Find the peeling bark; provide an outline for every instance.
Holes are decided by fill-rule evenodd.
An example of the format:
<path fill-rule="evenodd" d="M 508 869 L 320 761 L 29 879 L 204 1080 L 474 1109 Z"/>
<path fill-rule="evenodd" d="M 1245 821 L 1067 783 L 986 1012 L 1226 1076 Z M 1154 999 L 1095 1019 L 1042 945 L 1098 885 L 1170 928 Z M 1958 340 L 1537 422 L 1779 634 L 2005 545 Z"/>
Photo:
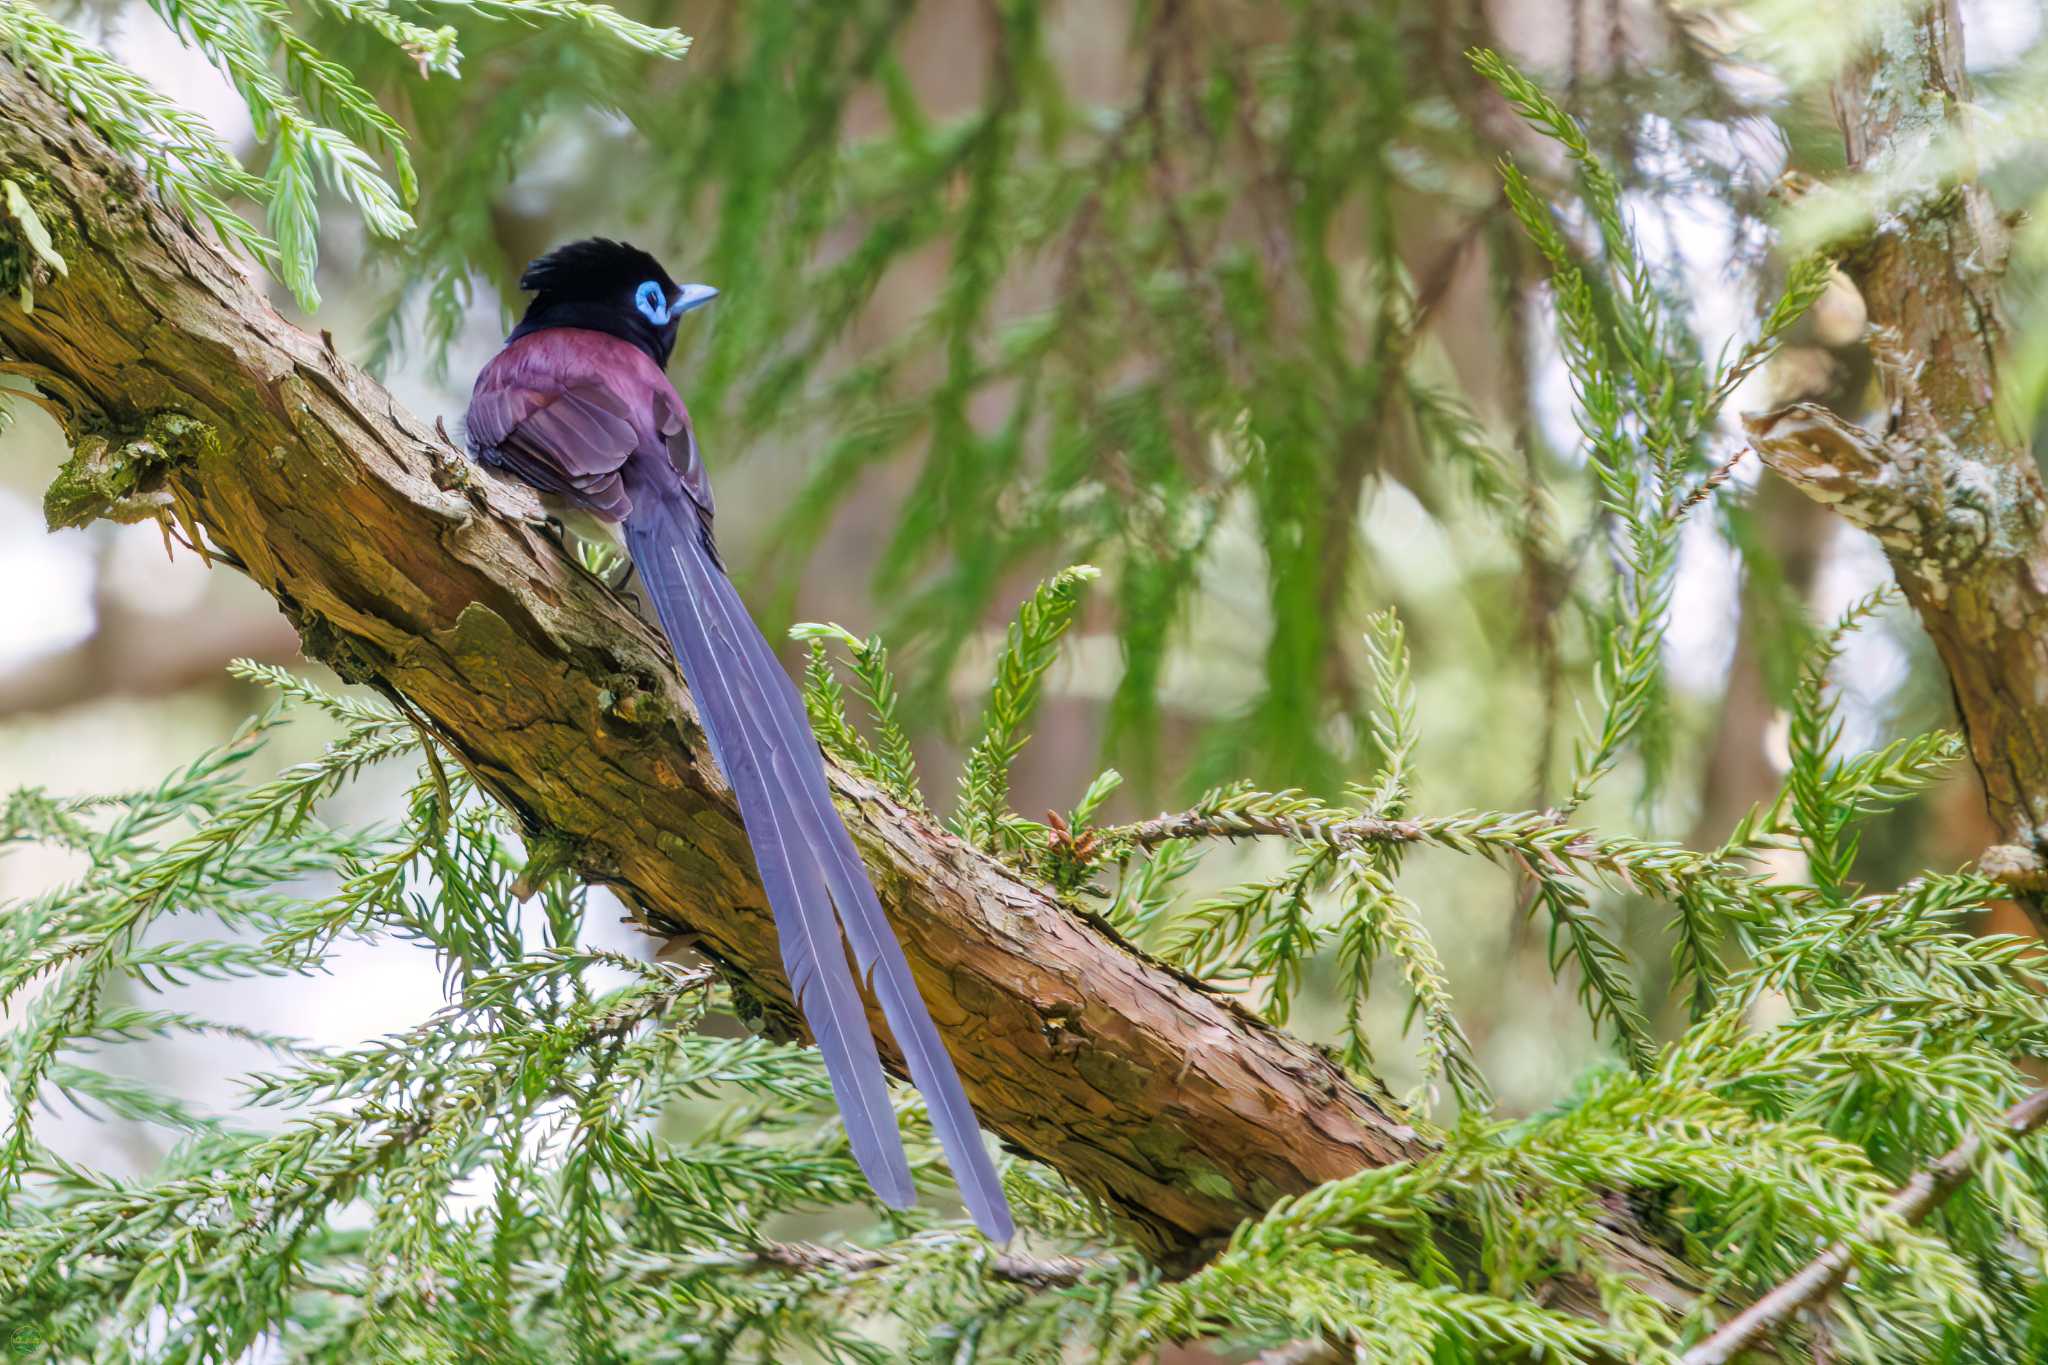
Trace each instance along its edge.
<path fill-rule="evenodd" d="M 2048 498 L 2027 442 L 1998 411 L 1998 362 L 2003 330 L 1998 296 L 2010 235 L 1982 186 L 1969 181 L 1883 208 L 1865 236 L 1848 247 L 1841 263 L 1865 299 L 1889 413 L 1884 432 L 1866 431 L 1807 403 L 1748 420 L 1752 440 L 1765 462 L 1795 485 L 1877 537 L 1950 676 L 1960 717 L 1997 826 L 2009 844 L 2037 855 L 2048 849 Z M 1956 0 L 1938 0 L 1887 26 L 1834 87 L 1834 105 L 1852 170 L 1875 177 L 1902 165 L 1962 118 L 1969 93 Z M 2027 902 L 2037 927 L 2048 928 L 2041 900 Z"/>

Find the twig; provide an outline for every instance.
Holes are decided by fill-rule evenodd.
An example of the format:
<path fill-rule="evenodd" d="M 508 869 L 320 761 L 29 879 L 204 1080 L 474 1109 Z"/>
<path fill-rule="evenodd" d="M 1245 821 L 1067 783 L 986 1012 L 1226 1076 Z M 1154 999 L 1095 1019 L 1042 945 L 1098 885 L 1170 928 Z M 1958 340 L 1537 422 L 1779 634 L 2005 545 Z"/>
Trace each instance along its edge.
<path fill-rule="evenodd" d="M 1751 448 L 1745 445 L 1708 475 L 1704 480 L 1676 505 L 1671 514 L 1671 521 L 1680 522 L 1693 510 L 1727 482 L 1742 459 L 1751 452 Z"/>
<path fill-rule="evenodd" d="M 1320 1339 L 1302 1339 L 1264 1351 L 1256 1359 L 1253 1365 L 1335 1365 L 1344 1359 L 1344 1354 L 1329 1341 Z"/>
<path fill-rule="evenodd" d="M 899 1259 L 883 1252 L 842 1250 L 814 1243 L 765 1241 L 754 1247 L 754 1259 L 762 1265 L 798 1272 L 825 1270 L 846 1275 L 882 1270 Z M 1076 1283 L 1099 1263 L 1073 1257 L 1035 1258 L 1005 1252 L 993 1255 L 985 1262 L 992 1277 L 1039 1289 L 1066 1287 Z"/>
<path fill-rule="evenodd" d="M 1264 814 L 1238 810 L 1211 811 L 1198 808 L 1106 829 L 1104 843 L 1124 841 L 1133 846 L 1149 848 L 1178 839 L 1213 838 L 1285 837 L 1304 843 L 1323 843 L 1333 847 L 1420 842 L 1429 837 L 1424 825 L 1417 821 L 1363 817 L 1335 820 Z"/>
<path fill-rule="evenodd" d="M 448 778 L 436 751 L 436 735 L 425 720 L 403 695 L 394 688 L 387 688 L 385 694 L 412 724 L 417 733 L 434 782 L 439 800 L 434 824 L 437 840 L 445 835 L 453 816 L 455 804 Z"/>
<path fill-rule="evenodd" d="M 1712 883 L 1752 895 L 1777 896 L 1782 892 L 1762 877 L 1737 871 L 1720 855 L 1699 854 L 1676 845 L 1605 839 L 1570 824 L 1559 810 L 1392 819 L 1348 815 L 1305 802 L 1288 809 L 1283 792 L 1278 810 L 1205 806 L 1099 830 L 1099 847 L 1112 856 L 1177 840 L 1282 837 L 1303 845 L 1321 845 L 1337 849 L 1424 843 L 1453 852 L 1482 855 L 1498 862 L 1511 857 L 1528 876 L 1543 881 L 1611 878 L 1637 894 L 1680 896 L 1688 887 Z"/>
<path fill-rule="evenodd" d="M 1850 1243 L 1840 1240 L 1680 1358 L 1682 1365 L 1725 1365 L 1759 1337 L 1776 1328 L 1797 1311 L 1825 1297 L 1844 1281 L 1853 1262 Z M 1880 1242 L 1893 1227 L 1916 1225 L 1971 1178 L 1989 1143 L 1984 1131 L 1972 1134 L 1931 1165 L 1921 1170 L 1877 1213 L 1864 1221 L 1858 1229 L 1858 1240 Z M 2048 1088 L 2033 1093 L 2002 1115 L 1993 1128 L 2009 1140 L 2024 1137 L 2048 1123 Z"/>

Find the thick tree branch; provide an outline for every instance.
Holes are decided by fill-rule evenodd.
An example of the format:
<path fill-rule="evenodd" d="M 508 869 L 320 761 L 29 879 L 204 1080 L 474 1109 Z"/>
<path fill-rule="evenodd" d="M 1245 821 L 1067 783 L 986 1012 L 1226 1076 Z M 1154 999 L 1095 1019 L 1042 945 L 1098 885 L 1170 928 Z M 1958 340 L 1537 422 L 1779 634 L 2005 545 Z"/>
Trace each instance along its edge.
<path fill-rule="evenodd" d="M 793 1021 L 773 928 L 735 808 L 662 640 L 525 523 L 537 510 L 524 491 L 490 479 L 327 344 L 284 323 L 231 260 L 149 196 L 138 176 L 31 81 L 0 61 L 0 173 L 26 186 L 71 269 L 39 291 L 33 314 L 0 299 L 0 361 L 33 376 L 79 450 L 48 501 L 58 518 L 170 516 L 192 540 L 201 529 L 278 600 L 311 656 L 406 701 L 533 835 L 568 849 L 579 872 L 617 887 L 656 926 L 704 950 L 744 993 Z M 1167 1266 L 1191 1264 L 1246 1218 L 1329 1179 L 1423 1154 L 1428 1144 L 1327 1057 L 1140 953 L 1007 866 L 980 854 L 848 773 L 833 773 L 843 809 L 979 1114 L 1012 1147 L 1048 1163 L 1116 1211 L 1140 1245 Z M 1610 1219 L 1611 1267 L 1677 1304 L 1698 1279 L 1638 1227 L 1619 1198 Z M 1561 1301 L 1596 1312 L 1600 1297 L 1588 1278 L 1560 1280 Z"/>
<path fill-rule="evenodd" d="M 2002 326 L 1998 295 L 2008 248 L 2008 231 L 1982 187 L 1967 181 L 1882 207 L 1867 237 L 1849 249 L 1842 262 L 1865 299 L 1890 414 L 1884 433 L 1868 432 L 1807 404 L 1749 420 L 1751 437 L 1764 461 L 1794 484 L 1876 536 L 1945 665 L 1992 814 L 2008 843 L 2040 854 L 2048 844 L 2048 531 L 2048 498 L 2025 440 L 2002 421 L 1996 404 Z M 1938 0 L 1886 25 L 1872 46 L 1836 83 L 1834 101 L 1851 168 L 1877 182 L 1957 126 L 1969 96 L 1956 0 Z"/>
<path fill-rule="evenodd" d="M 139 177 L 30 80 L 0 62 L 0 173 L 26 186 L 71 270 L 38 292 L 34 313 L 0 301 L 0 359 L 37 380 L 80 451 L 49 499 L 61 519 L 165 514 L 233 554 L 280 603 L 310 653 L 348 676 L 404 697 L 531 832 L 573 849 L 578 870 L 617 887 L 654 922 L 688 938 L 779 1017 L 792 1018 L 772 926 L 730 793 L 715 768 L 689 699 L 657 634 L 523 523 L 535 510 L 523 491 L 488 478 L 327 344 L 284 323 L 232 261 L 148 195 Z M 1167 1262 L 1186 1262 L 1277 1198 L 1423 1150 L 1414 1131 L 1322 1054 L 1133 951 L 1023 877 L 899 807 L 874 787 L 835 772 L 843 808 L 979 1113 L 1009 1145 L 1051 1164 L 1119 1212 L 1141 1245 Z"/>

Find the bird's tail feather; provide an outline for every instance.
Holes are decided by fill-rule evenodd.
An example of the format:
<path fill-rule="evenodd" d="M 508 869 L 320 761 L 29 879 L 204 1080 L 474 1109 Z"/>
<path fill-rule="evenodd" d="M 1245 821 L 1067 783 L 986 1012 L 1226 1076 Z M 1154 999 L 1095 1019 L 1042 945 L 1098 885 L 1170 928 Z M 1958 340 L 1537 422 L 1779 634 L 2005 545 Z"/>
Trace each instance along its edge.
<path fill-rule="evenodd" d="M 627 541 L 702 713 L 715 755 L 735 791 L 774 914 L 793 991 L 824 1056 L 856 1156 L 883 1201 L 901 1207 L 914 1196 L 876 1052 L 841 945 L 841 926 L 860 971 L 875 992 L 974 1220 L 992 1240 L 1007 1241 L 1013 1231 L 1010 1213 L 969 1103 L 854 846 L 834 806 L 800 696 L 717 562 L 696 509 L 678 498 L 641 497 L 627 525 Z"/>

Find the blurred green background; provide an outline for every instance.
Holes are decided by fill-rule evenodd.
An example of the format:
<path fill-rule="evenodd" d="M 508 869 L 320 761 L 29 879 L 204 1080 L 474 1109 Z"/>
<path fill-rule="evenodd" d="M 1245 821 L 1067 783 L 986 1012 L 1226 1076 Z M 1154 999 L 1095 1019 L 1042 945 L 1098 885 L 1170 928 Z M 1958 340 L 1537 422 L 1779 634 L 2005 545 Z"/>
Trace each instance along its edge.
<path fill-rule="evenodd" d="M 627 7 L 695 37 L 687 59 L 665 63 L 464 18 L 461 80 L 421 75 L 353 29 L 322 45 L 374 80 L 410 131 L 422 181 L 413 237 L 379 242 L 337 201 L 323 215 L 317 325 L 423 415 L 456 421 L 471 377 L 509 326 L 518 266 L 553 243 L 594 232 L 628 237 L 724 294 L 688 324 L 672 372 L 693 409 L 718 489 L 726 557 L 773 639 L 795 620 L 832 620 L 890 642 L 930 792 L 945 794 L 1008 615 L 1036 579 L 1083 559 L 1104 567 L 1017 771 L 1017 810 L 1068 809 L 1103 765 L 1126 775 L 1110 815 L 1146 815 L 1231 777 L 1333 793 L 1374 768 L 1360 634 L 1369 611 L 1394 605 L 1407 623 L 1421 700 L 1418 809 L 1546 807 L 1583 729 L 1610 545 L 1584 465 L 1539 263 L 1506 210 L 1495 161 L 1512 155 L 1548 190 L 1569 172 L 1469 67 L 1468 47 L 1495 46 L 1560 96 L 1618 171 L 1658 277 L 1707 362 L 1752 336 L 1787 267 L 1772 245 L 1784 177 L 1839 168 L 1824 82 L 1879 5 L 1691 5 L 1655 0 L 1453 0 L 1440 4 L 762 2 Z M 103 792 L 147 784 L 267 702 L 222 672 L 231 657 L 296 663 L 295 638 L 268 598 L 230 570 L 209 570 L 147 525 L 43 534 L 38 499 L 66 449 L 37 409 L 17 402 L 0 463 L 0 785 Z M 1684 535 L 1660 720 L 1584 816 L 1590 824 L 1707 845 L 1780 782 L 1790 672 L 1810 628 L 1886 577 L 1875 547 L 1744 459 Z M 1511 1114 L 1540 1107 L 1607 1049 L 1551 971 L 1513 879 L 1475 859 L 1415 856 L 1402 877 L 1443 954 L 1475 1050 Z M 440 999 L 428 955 L 392 944 L 344 946 L 328 981 L 197 986 L 207 1014 L 340 1044 L 413 1023 Z M 1856 291 L 1839 280 L 1692 455 L 1706 469 L 1742 451 L 1732 415 L 1803 397 L 1879 421 Z M 1948 720 L 1947 690 L 1910 618 L 1855 636 L 1842 672 L 1848 747 Z M 90 4 L 65 15 L 244 147 L 252 135 L 241 101 L 142 4 Z M 1963 4 L 1971 67 L 2002 134 L 2035 126 L 2048 60 L 2041 6 L 2022 0 Z M 1990 836 L 1968 775 L 1881 823 L 1862 853 L 1873 881 L 1970 857 Z M 145 1043 L 121 1055 L 204 1102 L 253 1058 L 229 1041 Z M 64 1113 L 45 1135 L 92 1145 L 87 1159 L 148 1167 L 165 1135 Z M 2048 171 L 2033 139 L 2002 135 L 1985 167 L 2010 207 L 2030 204 Z M 0 860 L 0 898 L 30 894 L 76 873 L 58 855 L 25 849 Z M 391 770 L 351 788 L 333 818 L 375 820 L 393 809 L 410 773 Z M 1246 846 L 1212 855 L 1190 884 L 1235 882 L 1283 853 Z M 1667 969 L 1660 921 L 1619 908 L 1622 934 L 1651 973 Z M 1293 1027 L 1327 1039 L 1343 1007 L 1312 978 Z M 2023 233 L 2014 306 L 2026 336 L 2041 250 Z M 281 766 L 322 742 L 315 718 L 289 728 L 266 760 Z M 2023 346 L 2013 368 L 2024 421 L 2044 363 Z M 646 953 L 652 942 L 596 913 L 604 943 Z M 1387 990 L 1378 1037 L 1396 1037 L 1404 995 Z M 1381 1055 L 1396 1090 L 1415 1072 L 1392 1044 Z"/>

